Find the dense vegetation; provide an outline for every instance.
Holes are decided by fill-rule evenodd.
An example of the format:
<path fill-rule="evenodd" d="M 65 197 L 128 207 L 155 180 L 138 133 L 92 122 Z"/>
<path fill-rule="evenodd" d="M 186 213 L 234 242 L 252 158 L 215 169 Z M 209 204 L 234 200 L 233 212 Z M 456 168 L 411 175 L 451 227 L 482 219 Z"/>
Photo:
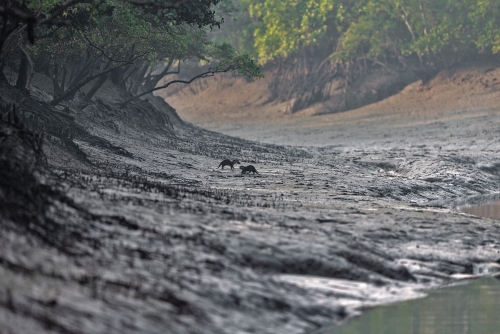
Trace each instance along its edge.
<path fill-rule="evenodd" d="M 189 59 L 211 64 L 203 72 L 174 82 L 190 82 L 192 77 L 210 76 L 220 72 L 235 71 L 251 77 L 260 77 L 260 69 L 248 54 L 252 54 L 261 65 L 270 64 L 277 74 L 270 87 L 278 101 L 293 101 L 292 112 L 332 95 L 332 80 L 340 81 L 346 96 L 353 83 L 368 72 L 382 68 L 392 71 L 411 73 L 425 82 L 440 70 L 471 59 L 495 56 L 500 50 L 500 2 L 495 0 L 205 0 L 6 0 L 0 7 L 0 79 L 6 80 L 3 69 L 9 68 L 18 74 L 16 86 L 22 90 L 28 85 L 32 71 L 44 72 L 52 79 L 54 95 L 53 105 L 72 100 L 83 87 L 87 87 L 85 97 L 78 100 L 78 107 L 84 107 L 105 81 L 109 80 L 136 96 L 170 85 L 168 80 L 158 86 L 165 76 L 178 73 L 180 64 Z M 224 21 L 222 17 L 232 13 L 233 19 Z M 210 43 L 208 34 L 216 37 Z M 346 98 L 344 109 L 349 109 Z M 223 33 L 218 32 L 223 23 Z"/>
<path fill-rule="evenodd" d="M 392 67 L 399 71 L 410 71 L 425 81 L 442 69 L 479 56 L 491 56 L 500 52 L 500 1 L 496 0 L 285 0 L 240 0 L 238 20 L 241 24 L 232 23 L 232 40 L 238 42 L 240 48 L 254 53 L 261 64 L 274 63 L 278 69 L 279 77 L 275 85 L 277 94 L 283 101 L 299 95 L 312 98 L 321 93 L 321 87 L 336 76 L 344 78 L 346 87 L 357 76 L 375 67 Z M 300 86 L 287 84 L 297 80 L 306 83 Z"/>
<path fill-rule="evenodd" d="M 500 9 L 500 2 L 493 0 L 350 0 L 322 0 L 318 1 L 306 0 L 283 1 L 277 0 L 242 0 L 242 4 L 247 8 L 248 14 L 254 21 L 252 27 L 255 49 L 262 63 L 277 57 L 287 56 L 305 46 L 330 41 L 335 45 L 330 56 L 332 60 L 344 62 L 366 58 L 381 62 L 387 56 L 402 57 L 407 59 L 416 58 L 425 65 L 431 65 L 436 61 L 447 64 L 465 56 L 488 52 L 496 53 L 500 51 L 500 19 L 497 14 Z"/>
<path fill-rule="evenodd" d="M 252 77 L 260 77 L 260 69 L 247 54 L 240 55 L 229 44 L 216 44 L 208 41 L 207 32 L 220 26 L 224 19 L 218 14 L 228 5 L 218 0 L 164 0 L 154 1 L 132 0 L 72 0 L 68 1 L 52 0 L 8 0 L 0 6 L 0 80 L 6 80 L 4 69 L 9 69 L 17 74 L 16 87 L 23 90 L 27 88 L 33 72 L 42 72 L 52 79 L 53 87 L 52 105 L 77 99 L 76 107 L 84 107 L 108 79 L 137 98 L 158 89 L 157 84 L 166 75 L 179 73 L 181 62 L 192 59 L 209 63 L 210 67 L 205 72 L 198 74 L 196 78 L 208 76 L 223 72 L 233 71 Z M 76 94 L 86 85 L 86 94 Z M 190 83 L 190 80 L 175 80 L 174 82 Z M 162 86 L 167 87 L 171 82 Z"/>

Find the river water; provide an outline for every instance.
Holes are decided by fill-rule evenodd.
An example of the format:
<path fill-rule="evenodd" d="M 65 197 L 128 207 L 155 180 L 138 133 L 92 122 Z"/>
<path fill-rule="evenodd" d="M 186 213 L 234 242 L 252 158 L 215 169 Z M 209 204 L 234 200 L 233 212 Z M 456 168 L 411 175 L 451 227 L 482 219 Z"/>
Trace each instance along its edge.
<path fill-rule="evenodd" d="M 500 201 L 495 201 L 495 202 L 478 206 L 471 207 L 463 210 L 463 211 L 479 216 L 495 219 L 500 219 Z"/>
<path fill-rule="evenodd" d="M 431 291 L 427 297 L 379 307 L 365 313 L 359 317 L 352 320 L 343 326 L 334 329 L 328 334 L 491 334 L 500 333 L 500 277 L 494 278 L 490 277 L 477 280 L 470 284 L 459 285 Z"/>

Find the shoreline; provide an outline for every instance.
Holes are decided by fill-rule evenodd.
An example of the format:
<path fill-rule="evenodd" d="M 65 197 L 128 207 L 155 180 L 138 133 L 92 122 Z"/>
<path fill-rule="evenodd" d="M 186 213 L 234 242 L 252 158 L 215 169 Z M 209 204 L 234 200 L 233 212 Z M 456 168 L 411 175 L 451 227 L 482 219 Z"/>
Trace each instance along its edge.
<path fill-rule="evenodd" d="M 284 140 L 302 142 L 304 138 L 330 139 L 322 146 L 280 146 L 229 137 L 179 121 L 165 122 L 172 111 L 159 101 L 138 105 L 141 110 L 116 108 L 119 92 L 110 85 L 97 97 L 99 101 L 80 111 L 68 109 L 75 138 L 48 140 L 44 149 L 53 173 L 41 175 L 40 182 L 59 190 L 60 198 L 49 192 L 37 229 L 21 230 L 22 225 L 11 216 L 2 216 L 3 231 L 0 235 L 1 264 L 0 317 L 9 329 L 40 334 L 62 331 L 92 333 L 97 325 L 108 333 L 154 333 L 168 331 L 176 333 L 311 333 L 354 314 L 354 308 L 387 300 L 392 295 L 411 294 L 417 289 L 442 285 L 460 275 L 476 275 L 498 269 L 500 254 L 500 222 L 429 204 L 436 200 L 451 200 L 497 192 L 500 179 L 500 112 L 482 115 L 472 112 L 461 118 L 416 125 L 396 127 L 384 117 L 375 122 L 365 112 L 328 116 L 345 118 L 346 123 L 316 133 L 299 124 L 298 130 L 283 129 Z M 243 165 L 253 164 L 261 175 L 243 175 L 237 170 L 215 169 L 225 158 L 238 158 Z M 54 325 L 54 330 L 42 326 L 45 319 Z M 43 110 L 45 114 L 55 118 L 58 111 Z M 86 159 L 77 158 L 72 149 L 81 151 Z M 310 124 L 326 123 L 316 116 Z M 400 115 L 393 111 L 391 118 L 397 122 Z M 274 124 L 268 132 L 279 135 Z"/>

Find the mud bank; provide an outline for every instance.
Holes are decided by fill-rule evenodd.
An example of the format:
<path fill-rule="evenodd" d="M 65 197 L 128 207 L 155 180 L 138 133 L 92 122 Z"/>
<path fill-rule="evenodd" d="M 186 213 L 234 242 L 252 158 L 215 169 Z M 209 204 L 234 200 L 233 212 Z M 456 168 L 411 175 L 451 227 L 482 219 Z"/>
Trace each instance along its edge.
<path fill-rule="evenodd" d="M 498 113 L 478 116 L 470 133 L 454 131 L 462 126 L 447 122 L 422 125 L 389 126 L 381 120 L 378 128 L 349 127 L 349 137 L 335 131 L 326 145 L 306 146 L 282 146 L 259 143 L 210 132 L 181 121 L 167 105 L 158 100 L 119 109 L 119 94 L 111 88 L 81 112 L 66 108 L 66 127 L 73 129 L 70 134 L 57 137 L 57 130 L 43 144 L 49 167 L 30 172 L 30 184 L 43 194 L 12 189 L 21 203 L 44 196 L 35 221 L 15 214 L 23 209 L 3 206 L 1 214 L 0 253 L 0 321 L 4 333 L 316 333 L 359 312 L 362 307 L 421 295 L 421 289 L 437 287 L 464 278 L 500 271 L 500 224 L 493 220 L 480 218 L 454 210 L 448 201 L 498 192 L 500 178 Z M 238 169 L 215 169 L 224 158 L 234 158 L 256 167 L 260 175 L 242 175 Z M 2 138 L 17 138 L 8 122 L 2 128 Z M 43 109 L 49 119 L 62 111 Z M 1 156 L 4 162 L 13 158 L 5 148 Z M 30 103 L 23 112 L 37 112 Z M 9 99 L 16 102 L 17 94 L 11 93 Z M 0 195 L 7 196 L 4 183 Z"/>

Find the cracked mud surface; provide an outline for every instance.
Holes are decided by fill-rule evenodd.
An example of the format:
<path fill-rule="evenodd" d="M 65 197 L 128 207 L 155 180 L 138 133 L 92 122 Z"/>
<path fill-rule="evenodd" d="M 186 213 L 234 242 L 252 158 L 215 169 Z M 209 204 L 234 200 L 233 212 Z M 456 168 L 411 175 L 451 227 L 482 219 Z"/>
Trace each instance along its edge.
<path fill-rule="evenodd" d="M 351 134 L 334 146 L 280 146 L 247 141 L 210 132 L 176 120 L 166 106 L 156 100 L 156 112 L 146 108 L 119 110 L 102 95 L 99 102 L 72 116 L 77 124 L 91 135 L 73 137 L 73 141 L 86 156 L 87 161 L 78 158 L 56 140 L 46 141 L 45 151 L 53 172 L 40 172 L 36 181 L 26 178 L 28 186 L 17 190 L 13 203 L 25 200 L 46 186 L 52 188 L 35 208 L 38 218 L 10 214 L 10 208 L 2 207 L 0 242 L 0 333 L 317 333 L 357 313 L 363 307 L 422 295 L 422 289 L 439 287 L 462 278 L 497 272 L 500 265 L 500 223 L 457 211 L 455 201 L 497 193 L 500 179 L 498 113 L 476 122 L 477 132 L 456 133 L 440 125 L 403 130 L 380 126 L 377 140 L 353 140 L 371 134 L 362 128 L 350 128 Z M 238 158 L 242 165 L 254 164 L 260 175 L 242 175 L 237 164 L 235 170 L 215 168 L 225 158 Z M 2 162 L 12 158 L 12 151 L 2 150 Z M 92 138 L 105 138 L 106 145 Z"/>

